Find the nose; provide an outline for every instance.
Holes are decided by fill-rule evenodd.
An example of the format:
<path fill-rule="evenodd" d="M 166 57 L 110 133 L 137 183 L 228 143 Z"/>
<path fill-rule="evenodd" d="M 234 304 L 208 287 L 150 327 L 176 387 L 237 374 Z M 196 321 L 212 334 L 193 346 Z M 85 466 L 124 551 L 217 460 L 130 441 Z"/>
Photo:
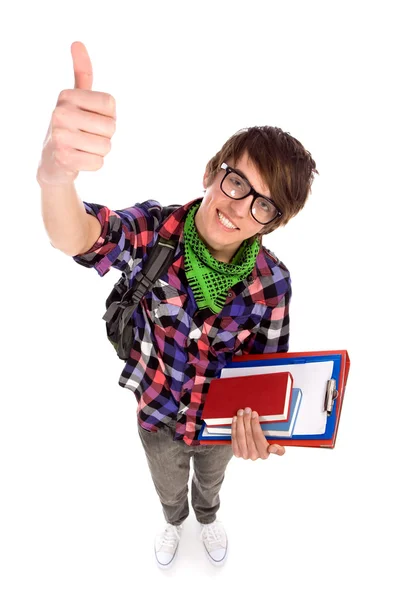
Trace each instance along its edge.
<path fill-rule="evenodd" d="M 230 208 L 231 208 L 232 214 L 238 217 L 243 219 L 250 215 L 250 209 L 253 198 L 253 196 L 248 197 L 240 200 L 232 200 Z"/>

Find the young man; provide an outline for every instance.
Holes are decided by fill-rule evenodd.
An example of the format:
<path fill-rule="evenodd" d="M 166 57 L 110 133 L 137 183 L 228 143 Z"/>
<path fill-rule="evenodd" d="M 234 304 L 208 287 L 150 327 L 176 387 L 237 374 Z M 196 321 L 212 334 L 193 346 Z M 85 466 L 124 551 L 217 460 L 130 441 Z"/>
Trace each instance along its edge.
<path fill-rule="evenodd" d="M 42 192 L 43 219 L 52 244 L 86 267 L 94 267 L 102 277 L 113 267 L 125 272 L 132 282 L 141 270 L 158 235 L 176 240 L 177 246 L 172 265 L 140 303 L 132 317 L 134 332 L 132 347 L 119 381 L 120 385 L 133 391 L 138 402 L 138 431 L 167 524 L 164 532 L 155 539 L 156 563 L 162 568 L 170 567 L 176 557 L 182 525 L 189 513 L 188 484 L 191 457 L 194 473 L 191 484 L 191 500 L 207 555 L 214 565 L 222 565 L 226 559 L 228 543 L 223 526 L 215 517 L 219 508 L 219 494 L 227 465 L 233 455 L 247 459 L 266 459 L 271 454 L 284 455 L 284 447 L 266 442 L 256 414 L 248 406 L 239 411 L 232 426 L 232 446 L 201 446 L 198 439 L 204 402 L 210 382 L 234 354 L 288 351 L 290 276 L 285 266 L 261 245 L 262 235 L 288 222 L 305 205 L 316 170 L 312 157 L 296 139 L 275 127 L 253 127 L 233 135 L 209 162 L 204 175 L 205 196 L 178 208 L 163 221 L 161 204 L 152 200 L 121 210 L 80 202 L 73 183 L 80 170 L 98 170 L 110 148 L 110 140 L 115 130 L 115 101 L 109 95 L 91 91 L 92 75 L 90 60 L 83 45 L 75 42 L 72 46 L 76 89 L 62 91 L 52 117 L 37 176 Z"/>

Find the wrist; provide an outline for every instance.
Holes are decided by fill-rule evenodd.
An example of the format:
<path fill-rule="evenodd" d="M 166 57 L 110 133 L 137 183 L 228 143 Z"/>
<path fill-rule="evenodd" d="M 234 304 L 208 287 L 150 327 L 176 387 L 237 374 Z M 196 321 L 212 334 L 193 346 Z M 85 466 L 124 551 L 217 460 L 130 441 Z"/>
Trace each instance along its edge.
<path fill-rule="evenodd" d="M 73 186 L 78 173 L 74 174 L 70 172 L 71 173 L 66 173 L 50 174 L 40 167 L 37 172 L 36 179 L 39 185 L 42 189 L 57 188 L 68 188 Z"/>

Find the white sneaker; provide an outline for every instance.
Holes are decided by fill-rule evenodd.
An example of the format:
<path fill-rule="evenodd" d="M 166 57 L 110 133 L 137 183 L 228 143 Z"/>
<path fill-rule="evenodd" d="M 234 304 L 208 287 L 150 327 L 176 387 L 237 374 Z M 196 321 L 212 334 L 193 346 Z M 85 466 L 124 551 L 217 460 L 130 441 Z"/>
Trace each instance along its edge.
<path fill-rule="evenodd" d="M 180 538 L 180 534 L 184 525 L 175 526 L 167 523 L 165 530 L 160 534 L 156 536 L 154 545 L 156 560 L 159 567 L 165 569 L 170 567 L 176 556 Z"/>
<path fill-rule="evenodd" d="M 202 525 L 202 528 L 200 537 L 203 542 L 207 555 L 214 566 L 222 566 L 226 560 L 228 544 L 227 536 L 222 523 L 216 520 L 210 524 Z"/>

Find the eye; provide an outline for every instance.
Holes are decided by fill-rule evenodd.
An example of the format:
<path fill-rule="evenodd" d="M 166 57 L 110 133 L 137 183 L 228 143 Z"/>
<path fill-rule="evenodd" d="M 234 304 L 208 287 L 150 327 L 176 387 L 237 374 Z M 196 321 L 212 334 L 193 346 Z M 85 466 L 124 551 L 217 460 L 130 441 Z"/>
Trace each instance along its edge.
<path fill-rule="evenodd" d="M 260 199 L 257 203 L 264 211 L 269 212 L 275 211 L 275 207 L 268 201 L 266 200 Z"/>
<path fill-rule="evenodd" d="M 230 179 L 231 184 L 240 189 L 243 189 L 243 181 L 240 179 L 234 176 L 233 175 Z"/>

